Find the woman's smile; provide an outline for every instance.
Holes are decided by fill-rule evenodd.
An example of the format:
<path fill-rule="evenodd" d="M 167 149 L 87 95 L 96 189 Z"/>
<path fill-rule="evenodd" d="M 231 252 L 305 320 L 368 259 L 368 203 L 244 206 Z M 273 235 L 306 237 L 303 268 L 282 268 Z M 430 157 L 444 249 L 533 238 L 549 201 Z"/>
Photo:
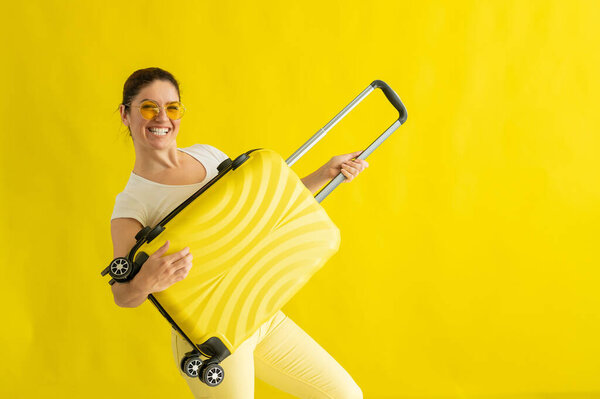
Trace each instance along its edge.
<path fill-rule="evenodd" d="M 171 130 L 171 128 L 167 127 L 147 127 L 146 130 L 156 136 L 166 136 Z"/>

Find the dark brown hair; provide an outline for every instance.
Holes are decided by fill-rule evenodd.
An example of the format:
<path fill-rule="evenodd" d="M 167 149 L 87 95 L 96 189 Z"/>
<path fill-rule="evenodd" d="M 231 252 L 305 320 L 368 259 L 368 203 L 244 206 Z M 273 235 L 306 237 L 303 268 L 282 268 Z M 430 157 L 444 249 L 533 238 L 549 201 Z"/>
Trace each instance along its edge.
<path fill-rule="evenodd" d="M 130 75 L 126 81 L 123 88 L 123 98 L 122 103 L 128 111 L 131 103 L 133 99 L 142 89 L 156 80 L 162 80 L 171 82 L 176 88 L 178 96 L 181 97 L 180 94 L 179 84 L 173 75 L 167 71 L 157 67 L 152 67 L 148 68 L 137 70 Z M 128 127 L 129 131 L 129 135 L 131 136 L 131 131 Z"/>

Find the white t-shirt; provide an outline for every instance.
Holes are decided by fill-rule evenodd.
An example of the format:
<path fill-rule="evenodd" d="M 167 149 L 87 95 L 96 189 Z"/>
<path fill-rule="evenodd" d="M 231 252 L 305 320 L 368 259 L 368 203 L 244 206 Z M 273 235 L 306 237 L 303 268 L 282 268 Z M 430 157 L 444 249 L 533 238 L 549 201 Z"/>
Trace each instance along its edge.
<path fill-rule="evenodd" d="M 137 220 L 144 226 L 154 226 L 174 209 L 218 174 L 217 167 L 224 160 L 228 158 L 226 154 L 214 147 L 206 144 L 196 144 L 186 148 L 178 148 L 178 150 L 189 154 L 202 163 L 206 170 L 207 174 L 204 180 L 198 183 L 185 185 L 166 185 L 149 180 L 137 175 L 132 172 L 124 190 L 117 195 L 111 219 L 120 218 L 133 218 Z"/>

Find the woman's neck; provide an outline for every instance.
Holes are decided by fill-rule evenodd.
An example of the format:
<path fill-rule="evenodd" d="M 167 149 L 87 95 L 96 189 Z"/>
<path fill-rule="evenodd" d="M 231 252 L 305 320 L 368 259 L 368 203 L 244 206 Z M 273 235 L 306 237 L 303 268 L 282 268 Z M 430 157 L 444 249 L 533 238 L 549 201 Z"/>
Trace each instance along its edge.
<path fill-rule="evenodd" d="M 148 177 L 159 176 L 182 167 L 183 157 L 180 151 L 178 151 L 175 143 L 171 146 L 164 149 L 142 148 L 138 148 L 134 146 L 136 155 L 133 170 L 134 173 L 142 177 Z"/>

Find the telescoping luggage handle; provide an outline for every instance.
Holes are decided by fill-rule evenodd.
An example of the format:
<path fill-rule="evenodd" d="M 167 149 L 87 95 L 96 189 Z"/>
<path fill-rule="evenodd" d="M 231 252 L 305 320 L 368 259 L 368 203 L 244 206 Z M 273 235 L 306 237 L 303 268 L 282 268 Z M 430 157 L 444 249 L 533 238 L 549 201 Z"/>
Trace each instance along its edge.
<path fill-rule="evenodd" d="M 382 90 L 386 97 L 399 112 L 399 118 L 382 134 L 361 153 L 356 159 L 365 159 L 385 140 L 399 127 L 407 120 L 407 112 L 405 107 L 397 94 L 391 88 L 388 84 L 381 80 L 375 80 L 330 121 L 286 160 L 287 166 L 291 166 L 310 149 L 322 138 L 326 135 L 328 131 L 342 119 L 359 103 L 374 90 L 378 88 Z M 315 197 L 319 203 L 347 178 L 341 172 L 325 186 Z"/>

